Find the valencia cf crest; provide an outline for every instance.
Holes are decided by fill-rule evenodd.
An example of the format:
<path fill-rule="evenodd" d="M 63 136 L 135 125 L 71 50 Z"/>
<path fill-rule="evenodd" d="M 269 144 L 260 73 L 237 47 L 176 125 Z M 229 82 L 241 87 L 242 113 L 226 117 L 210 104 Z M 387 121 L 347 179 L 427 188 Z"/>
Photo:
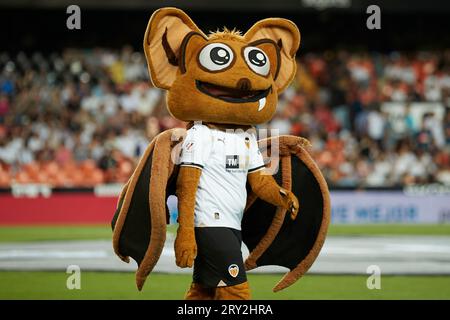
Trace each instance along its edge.
<path fill-rule="evenodd" d="M 228 271 L 230 275 L 234 278 L 236 278 L 237 277 L 239 273 L 239 269 L 238 265 L 234 264 L 232 264 L 228 267 Z"/>

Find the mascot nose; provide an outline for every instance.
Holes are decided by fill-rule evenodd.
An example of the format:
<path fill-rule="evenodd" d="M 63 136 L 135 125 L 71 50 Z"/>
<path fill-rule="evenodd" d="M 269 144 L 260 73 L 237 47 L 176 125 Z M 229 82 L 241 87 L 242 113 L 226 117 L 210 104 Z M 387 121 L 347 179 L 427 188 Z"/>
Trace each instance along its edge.
<path fill-rule="evenodd" d="M 250 91 L 251 89 L 251 83 L 249 79 L 245 78 L 241 78 L 237 83 L 237 89 L 245 91 Z"/>

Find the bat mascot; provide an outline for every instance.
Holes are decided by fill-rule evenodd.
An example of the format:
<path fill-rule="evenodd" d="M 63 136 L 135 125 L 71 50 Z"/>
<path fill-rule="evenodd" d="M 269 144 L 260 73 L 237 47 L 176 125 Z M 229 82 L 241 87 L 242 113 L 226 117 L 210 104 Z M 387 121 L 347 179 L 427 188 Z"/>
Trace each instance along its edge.
<path fill-rule="evenodd" d="M 153 86 L 167 90 L 167 109 L 175 118 L 187 122 L 187 129 L 171 129 L 159 134 L 148 146 L 131 177 L 121 192 L 113 222 L 113 247 L 117 255 L 127 263 L 131 256 L 138 264 L 136 283 L 139 291 L 157 262 L 164 247 L 168 218 L 167 197 L 176 194 L 178 201 L 178 228 L 175 243 L 176 264 L 181 268 L 194 267 L 192 284 L 186 294 L 185 299 L 250 299 L 250 289 L 245 271 L 266 265 L 279 265 L 290 270 L 272 290 L 276 292 L 291 285 L 309 269 L 317 257 L 325 239 L 329 221 L 330 209 L 329 192 L 323 176 L 305 149 L 309 142 L 305 139 L 292 136 L 276 136 L 257 141 L 255 126 L 270 121 L 276 110 L 278 96 L 291 82 L 296 72 L 295 55 L 300 43 L 300 33 L 294 22 L 279 18 L 264 19 L 256 23 L 244 34 L 226 29 L 207 35 L 200 30 L 186 13 L 176 8 L 163 8 L 154 12 L 149 21 L 144 40 L 144 49 Z M 241 250 L 242 240 L 251 253 L 244 263 Z"/>

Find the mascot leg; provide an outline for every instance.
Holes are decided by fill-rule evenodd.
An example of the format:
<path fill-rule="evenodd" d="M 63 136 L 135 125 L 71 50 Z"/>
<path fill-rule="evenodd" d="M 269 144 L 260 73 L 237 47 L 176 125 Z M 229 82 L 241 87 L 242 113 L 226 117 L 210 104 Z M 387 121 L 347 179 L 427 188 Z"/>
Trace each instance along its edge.
<path fill-rule="evenodd" d="M 225 287 L 220 287 L 216 288 L 214 299 L 217 300 L 249 300 L 251 299 L 250 290 L 248 282 L 245 282 L 238 285 Z"/>
<path fill-rule="evenodd" d="M 186 294 L 185 299 L 188 300 L 212 300 L 214 297 L 215 292 L 215 288 L 205 288 L 201 286 L 202 285 L 196 283 L 192 283 L 190 287 L 190 288 Z"/>

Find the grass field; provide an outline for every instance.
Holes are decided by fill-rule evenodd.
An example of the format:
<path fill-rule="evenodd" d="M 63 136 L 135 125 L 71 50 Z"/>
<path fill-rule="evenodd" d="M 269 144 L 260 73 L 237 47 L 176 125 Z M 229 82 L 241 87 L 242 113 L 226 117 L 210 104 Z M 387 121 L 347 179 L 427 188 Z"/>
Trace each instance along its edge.
<path fill-rule="evenodd" d="M 191 280 L 191 275 L 178 275 L 152 274 L 148 280 L 142 292 L 138 292 L 134 284 L 134 273 L 107 273 L 85 272 L 81 273 L 81 290 L 68 290 L 65 285 L 69 275 L 63 272 L 0 272 L 0 299 L 181 299 L 189 285 Z M 280 275 L 249 275 L 253 299 L 396 299 L 450 299 L 450 277 L 435 276 L 430 277 L 416 276 L 385 276 L 381 278 L 381 290 L 370 290 L 366 288 L 366 276 L 343 276 L 307 275 L 292 286 L 278 293 L 274 293 L 270 290 L 280 278 Z"/>
<path fill-rule="evenodd" d="M 136 291 L 133 273 L 107 272 L 81 272 L 81 290 L 67 290 L 66 281 L 69 275 L 64 272 L 26 272 L 4 271 L 0 273 L 0 299 L 181 299 L 192 280 L 190 275 L 176 274 L 152 274 L 142 292 Z M 271 289 L 280 279 L 282 275 L 250 274 L 249 277 L 254 299 L 450 299 L 450 276 L 382 276 L 381 290 L 369 290 L 366 286 L 367 276 L 335 275 L 307 275 L 291 287 L 279 293 L 272 293 Z M 107 225 L 88 226 L 0 226 L 0 242 L 71 240 L 111 239 L 111 228 Z M 330 225 L 329 236 L 358 236 L 371 235 L 375 236 L 392 235 L 450 235 L 450 225 Z M 174 233 L 177 226 L 169 226 L 168 231 Z"/>
<path fill-rule="evenodd" d="M 109 225 L 82 225 L 80 226 L 0 226 L 0 242 L 31 241 L 70 240 L 76 240 L 111 239 L 111 229 Z M 450 235 L 450 224 L 428 225 L 400 225 L 394 224 L 390 225 L 380 224 L 378 225 L 330 225 L 328 235 L 335 236 L 383 235 Z M 168 225 L 168 231 L 173 233 L 176 229 L 176 225 Z"/>

